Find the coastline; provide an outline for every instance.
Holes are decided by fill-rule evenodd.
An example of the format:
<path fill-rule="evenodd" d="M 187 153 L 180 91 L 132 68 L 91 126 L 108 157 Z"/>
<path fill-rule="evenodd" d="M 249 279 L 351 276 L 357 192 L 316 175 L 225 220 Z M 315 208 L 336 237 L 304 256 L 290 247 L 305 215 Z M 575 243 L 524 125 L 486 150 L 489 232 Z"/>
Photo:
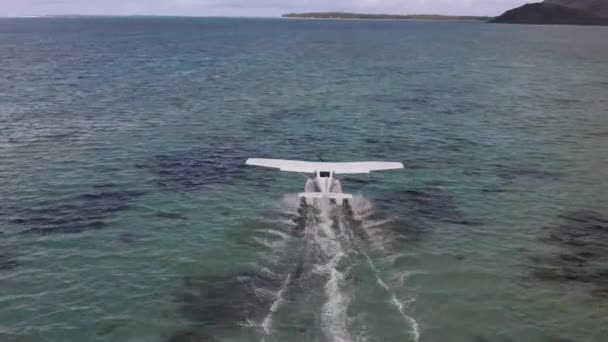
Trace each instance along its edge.
<path fill-rule="evenodd" d="M 291 20 L 313 20 L 336 21 L 432 21 L 463 22 L 478 22 L 483 23 L 487 22 L 483 20 L 469 19 L 453 19 L 447 18 L 443 19 L 439 18 L 432 18 L 427 19 L 419 18 L 411 18 L 397 19 L 393 18 L 389 19 L 373 18 L 333 18 L 311 17 L 281 17 L 278 19 Z"/>

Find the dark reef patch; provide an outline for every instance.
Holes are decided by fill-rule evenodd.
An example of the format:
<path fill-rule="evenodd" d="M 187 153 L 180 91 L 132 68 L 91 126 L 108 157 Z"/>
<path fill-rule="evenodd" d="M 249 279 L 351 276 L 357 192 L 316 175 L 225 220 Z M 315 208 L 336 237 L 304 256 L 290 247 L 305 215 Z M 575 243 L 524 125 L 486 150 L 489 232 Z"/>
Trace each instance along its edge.
<path fill-rule="evenodd" d="M 254 320 L 263 317 L 267 312 L 274 298 L 266 289 L 280 287 L 280 281 L 254 273 L 246 273 L 233 276 L 216 276 L 196 278 L 190 277 L 184 278 L 184 292 L 176 298 L 180 305 L 182 313 L 194 323 L 213 329 L 234 329 L 239 327 L 249 319 Z"/>
<path fill-rule="evenodd" d="M 148 171 L 155 176 L 155 182 L 162 188 L 174 191 L 195 191 L 206 185 L 233 183 L 231 179 L 238 179 L 243 180 L 253 187 L 268 187 L 274 182 L 270 172 L 264 172 L 260 169 L 250 167 L 245 165 L 245 160 L 252 155 L 259 155 L 258 151 L 253 151 L 245 146 L 234 146 L 230 143 L 215 142 L 196 149 L 175 152 L 174 154 L 159 154 L 142 163 L 136 165 L 137 168 Z"/>
<path fill-rule="evenodd" d="M 476 142 L 472 140 L 460 137 L 454 137 L 450 139 L 449 140 L 447 144 L 445 144 L 445 150 L 455 152 L 465 152 L 470 150 L 470 149 L 478 147 L 479 143 Z"/>
<path fill-rule="evenodd" d="M 7 272 L 15 270 L 19 265 L 19 262 L 13 256 L 0 254 L 0 272 Z"/>
<path fill-rule="evenodd" d="M 213 337 L 199 332 L 193 331 L 180 331 L 170 336 L 165 342 L 212 342 L 216 340 Z"/>
<path fill-rule="evenodd" d="M 59 200 L 42 202 L 32 207 L 24 208 L 18 211 L 16 217 L 11 219 L 11 223 L 24 227 L 24 233 L 50 234 L 55 233 L 79 233 L 84 231 L 101 229 L 106 226 L 106 221 L 121 212 L 129 209 L 135 200 L 146 192 L 133 190 L 103 189 L 103 191 L 90 192 L 71 196 Z"/>
<path fill-rule="evenodd" d="M 481 335 L 475 335 L 473 338 L 473 342 L 491 342 L 491 340 L 485 336 Z"/>
<path fill-rule="evenodd" d="M 548 342 L 576 342 L 573 340 L 565 337 L 557 336 L 551 336 L 548 338 Z"/>
<path fill-rule="evenodd" d="M 279 128 L 275 125 L 269 124 L 269 122 L 279 122 L 293 118 L 306 116 L 310 117 L 313 112 L 314 114 L 317 110 L 314 106 L 308 105 L 297 105 L 289 107 L 274 108 L 260 112 L 254 115 L 250 115 L 245 118 L 244 119 L 248 127 L 258 132 L 263 132 L 266 134 L 279 132 Z M 331 106 L 335 109 L 339 109 L 339 107 Z"/>
<path fill-rule="evenodd" d="M 494 170 L 496 176 L 504 180 L 513 181 L 517 179 L 527 178 L 540 179 L 556 180 L 563 176 L 559 173 L 554 171 L 541 170 L 533 168 L 527 166 L 515 165 L 493 164 L 492 166 Z"/>
<path fill-rule="evenodd" d="M 526 165 L 515 165 L 496 163 L 482 164 L 467 167 L 462 172 L 463 175 L 476 178 L 482 177 L 492 179 L 492 183 L 481 189 L 480 191 L 487 194 L 494 193 L 506 192 L 510 191 L 510 185 L 521 182 L 525 182 L 538 180 L 547 181 L 557 181 L 564 177 L 562 173 L 551 170 L 544 170 Z"/>
<path fill-rule="evenodd" d="M 107 324 L 100 329 L 99 335 L 103 336 L 108 335 L 112 333 L 117 329 L 125 325 L 122 323 L 109 323 L 111 324 Z"/>
<path fill-rule="evenodd" d="M 380 103 L 385 104 L 389 103 L 392 104 L 398 108 L 404 110 L 410 110 L 419 108 L 423 108 L 433 102 L 434 98 L 430 97 L 428 93 L 423 91 L 417 91 L 410 97 L 398 98 L 391 95 L 385 94 L 371 94 L 362 96 L 363 99 L 367 101 Z"/>
<path fill-rule="evenodd" d="M 135 234 L 126 232 L 128 233 L 123 233 L 119 235 L 118 240 L 126 244 L 131 245 L 135 244 L 137 242 L 138 238 Z"/>
<path fill-rule="evenodd" d="M 511 338 L 502 336 L 503 337 L 497 337 L 494 339 L 488 337 L 483 335 L 474 335 L 472 341 L 475 342 L 513 342 L 517 341 Z"/>
<path fill-rule="evenodd" d="M 565 282 L 574 282 L 590 286 L 593 293 L 604 297 L 608 296 L 608 256 L 608 220 L 600 214 L 594 211 L 584 210 L 570 212 L 559 216 L 559 221 L 554 225 L 547 227 L 548 235 L 542 238 L 543 241 L 559 248 L 559 252 L 553 255 L 533 259 L 538 264 L 533 267 L 533 273 L 537 278 L 548 281 Z"/>
<path fill-rule="evenodd" d="M 469 220 L 465 216 L 458 207 L 454 198 L 451 194 L 440 186 L 431 184 L 422 188 L 416 189 L 404 189 L 393 191 L 390 195 L 379 202 L 383 206 L 389 205 L 392 207 L 400 207 L 408 212 L 408 217 L 412 218 L 414 223 L 421 220 L 426 221 L 430 220 L 463 225 L 479 225 L 479 223 Z"/>
<path fill-rule="evenodd" d="M 429 231 L 426 226 L 419 223 L 408 221 L 404 219 L 392 219 L 382 225 L 382 229 L 391 232 L 398 234 L 397 240 L 404 242 L 406 241 L 410 242 L 418 239 Z"/>
<path fill-rule="evenodd" d="M 508 190 L 503 188 L 497 187 L 491 187 L 487 188 L 482 188 L 480 191 L 485 194 L 489 194 L 502 193 L 508 192 Z"/>
<path fill-rule="evenodd" d="M 155 215 L 156 217 L 169 219 L 178 220 L 188 220 L 188 217 L 178 213 L 168 212 L 157 212 Z"/>

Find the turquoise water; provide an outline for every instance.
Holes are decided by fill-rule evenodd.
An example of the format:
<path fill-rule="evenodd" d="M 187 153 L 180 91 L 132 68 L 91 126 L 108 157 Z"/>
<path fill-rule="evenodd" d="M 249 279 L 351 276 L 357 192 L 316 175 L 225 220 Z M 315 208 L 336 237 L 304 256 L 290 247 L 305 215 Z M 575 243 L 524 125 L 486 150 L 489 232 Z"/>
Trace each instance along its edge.
<path fill-rule="evenodd" d="M 603 341 L 608 334 L 608 49 L 606 28 L 504 26 L 478 23 L 311 21 L 232 19 L 131 18 L 127 19 L 0 19 L 0 341 Z M 357 194 L 349 206 L 302 207 L 295 196 L 305 184 L 305 177 L 243 166 L 250 156 L 318 160 L 402 160 L 407 169 L 341 179 L 345 191 Z"/>

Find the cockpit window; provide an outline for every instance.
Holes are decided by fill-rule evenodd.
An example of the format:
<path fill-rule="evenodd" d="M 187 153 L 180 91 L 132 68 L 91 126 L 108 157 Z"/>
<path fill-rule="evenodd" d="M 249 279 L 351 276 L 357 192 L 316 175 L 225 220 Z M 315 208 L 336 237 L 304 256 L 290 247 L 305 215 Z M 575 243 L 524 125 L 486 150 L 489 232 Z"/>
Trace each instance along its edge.
<path fill-rule="evenodd" d="M 331 172 L 319 172 L 319 176 L 322 178 L 329 178 L 331 176 Z"/>

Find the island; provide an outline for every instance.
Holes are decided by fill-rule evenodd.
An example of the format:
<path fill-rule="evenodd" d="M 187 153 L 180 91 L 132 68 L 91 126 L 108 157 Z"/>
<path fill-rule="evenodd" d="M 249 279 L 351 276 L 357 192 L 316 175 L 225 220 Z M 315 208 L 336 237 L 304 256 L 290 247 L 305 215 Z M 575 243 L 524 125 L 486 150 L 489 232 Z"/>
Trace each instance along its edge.
<path fill-rule="evenodd" d="M 595 16 L 608 17 L 608 1 L 604 0 L 544 0 L 543 3 L 548 4 L 552 4 L 559 5 L 580 10 L 595 15 Z"/>
<path fill-rule="evenodd" d="M 492 17 L 472 16 L 459 16 L 437 15 L 404 15 L 382 14 L 347 13 L 343 12 L 310 12 L 306 13 L 294 13 L 284 14 L 282 18 L 299 19 L 335 19 L 358 20 L 449 20 L 472 21 L 488 21 Z"/>
<path fill-rule="evenodd" d="M 541 3 L 532 3 L 507 11 L 503 14 L 489 21 L 490 23 L 513 24 L 557 25 L 608 25 L 608 18 L 600 15 L 597 13 L 604 13 L 606 6 L 601 8 L 599 6 L 589 7 L 592 1 L 585 1 L 585 6 L 582 6 L 580 1 L 576 0 L 546 0 Z M 602 3 L 608 5 L 608 1 Z M 590 10 L 594 8 L 594 13 Z"/>

